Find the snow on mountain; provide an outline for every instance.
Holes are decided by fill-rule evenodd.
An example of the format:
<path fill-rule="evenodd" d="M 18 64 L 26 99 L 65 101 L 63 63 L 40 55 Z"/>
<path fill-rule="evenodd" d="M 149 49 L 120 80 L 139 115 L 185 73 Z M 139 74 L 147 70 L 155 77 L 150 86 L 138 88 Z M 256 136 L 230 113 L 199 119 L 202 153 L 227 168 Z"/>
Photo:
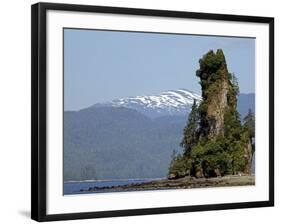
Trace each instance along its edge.
<path fill-rule="evenodd" d="M 172 90 L 166 91 L 156 95 L 139 96 L 133 97 L 128 97 L 114 100 L 108 103 L 101 104 L 97 104 L 94 106 L 102 106 L 104 105 L 118 107 L 124 107 L 136 110 L 148 116 L 153 118 L 161 116 L 174 115 L 187 115 L 190 111 L 194 100 L 199 101 L 201 100 L 201 96 L 191 91 L 184 89 L 179 89 L 177 90 Z"/>

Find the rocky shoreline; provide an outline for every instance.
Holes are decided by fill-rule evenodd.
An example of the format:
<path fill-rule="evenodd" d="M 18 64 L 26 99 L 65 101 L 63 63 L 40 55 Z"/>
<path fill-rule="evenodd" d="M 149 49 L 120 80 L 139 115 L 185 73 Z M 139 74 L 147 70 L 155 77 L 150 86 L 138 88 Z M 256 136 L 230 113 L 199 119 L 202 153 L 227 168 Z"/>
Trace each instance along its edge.
<path fill-rule="evenodd" d="M 91 187 L 88 189 L 81 189 L 80 192 L 83 193 L 106 192 L 123 191 L 130 191 L 153 190 L 179 189 L 203 188 L 208 187 L 217 187 L 238 186 L 255 185 L 255 176 L 240 176 L 233 175 L 229 176 L 209 178 L 199 178 L 187 177 L 176 179 L 155 180 L 150 182 L 133 184 L 115 186 L 103 187 Z"/>

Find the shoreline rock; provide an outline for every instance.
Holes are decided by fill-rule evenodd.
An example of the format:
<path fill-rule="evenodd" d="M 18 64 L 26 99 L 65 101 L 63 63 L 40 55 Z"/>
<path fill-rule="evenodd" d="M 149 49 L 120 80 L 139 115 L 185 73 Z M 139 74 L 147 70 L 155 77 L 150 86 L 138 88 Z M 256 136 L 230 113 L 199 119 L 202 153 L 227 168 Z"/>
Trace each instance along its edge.
<path fill-rule="evenodd" d="M 173 179 L 157 180 L 149 182 L 124 185 L 114 186 L 95 187 L 91 187 L 87 190 L 81 189 L 80 192 L 83 193 L 105 192 L 126 191 L 131 191 L 152 190 L 156 190 L 179 189 L 203 188 L 210 187 L 219 187 L 240 186 L 255 185 L 255 176 L 251 175 L 243 176 L 236 175 L 227 176 L 210 178 L 203 178 L 185 177 L 177 179 Z"/>

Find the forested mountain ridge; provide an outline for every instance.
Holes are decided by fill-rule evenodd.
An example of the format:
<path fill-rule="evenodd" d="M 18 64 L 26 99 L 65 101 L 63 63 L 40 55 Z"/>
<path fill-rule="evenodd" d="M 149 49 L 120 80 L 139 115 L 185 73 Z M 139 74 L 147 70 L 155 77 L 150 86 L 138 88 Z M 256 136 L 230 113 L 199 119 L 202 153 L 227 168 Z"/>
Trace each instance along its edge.
<path fill-rule="evenodd" d="M 231 174 L 243 173 L 250 174 L 252 155 L 254 151 L 254 120 L 255 98 L 254 94 L 240 94 L 237 80 L 234 75 L 228 72 L 226 63 L 222 50 L 216 52 L 210 51 L 199 61 L 200 67 L 196 73 L 202 87 L 202 96 L 184 89 L 166 91 L 155 95 L 130 97 L 116 100 L 109 103 L 100 103 L 79 111 L 64 111 L 64 181 L 74 180 L 117 179 L 144 178 L 154 178 L 165 177 L 168 173 L 170 177 L 175 178 L 184 176 L 209 177 Z"/>
<path fill-rule="evenodd" d="M 174 148 L 180 150 L 179 144 L 181 133 L 184 126 L 185 117 L 180 117 L 152 119 L 134 110 L 121 107 L 96 107 L 76 112 L 64 112 L 64 180 L 114 179 L 139 178 L 149 178 L 162 177 L 166 176 L 171 153 L 170 148 Z"/>
<path fill-rule="evenodd" d="M 128 108 L 106 106 L 106 107 L 97 106 L 78 111 L 68 111 L 64 112 L 64 178 L 66 181 L 71 180 L 81 180 L 117 178 L 137 178 L 150 177 L 157 178 L 166 176 L 173 149 L 178 152 L 182 151 L 180 144 L 182 137 L 183 130 L 187 120 L 188 110 L 184 116 L 161 116 L 153 119 L 148 117 L 136 110 Z M 239 108 L 239 111 L 248 111 L 248 105 L 255 105 L 252 101 L 254 94 L 251 94 L 253 97 L 243 96 L 243 108 Z M 238 100 L 238 106 L 240 100 L 242 93 Z M 254 106 L 250 108 L 254 109 Z"/>

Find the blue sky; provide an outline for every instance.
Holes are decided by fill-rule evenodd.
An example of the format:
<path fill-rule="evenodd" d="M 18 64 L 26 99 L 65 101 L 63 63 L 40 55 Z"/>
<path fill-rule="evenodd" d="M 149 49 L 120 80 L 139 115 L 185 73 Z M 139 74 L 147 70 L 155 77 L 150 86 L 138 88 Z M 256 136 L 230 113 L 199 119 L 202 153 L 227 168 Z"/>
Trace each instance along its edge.
<path fill-rule="evenodd" d="M 200 86 L 195 73 L 199 66 L 198 61 L 207 51 L 211 49 L 215 50 L 219 48 L 223 49 L 227 61 L 229 72 L 233 73 L 237 76 L 241 93 L 251 93 L 255 92 L 255 39 L 248 38 L 226 37 L 168 34 L 129 32 L 107 31 L 72 29 L 64 29 L 64 110 L 78 110 L 92 105 L 99 102 L 104 102 L 123 97 L 141 95 L 156 94 L 166 90 L 185 88 L 201 94 Z"/>

